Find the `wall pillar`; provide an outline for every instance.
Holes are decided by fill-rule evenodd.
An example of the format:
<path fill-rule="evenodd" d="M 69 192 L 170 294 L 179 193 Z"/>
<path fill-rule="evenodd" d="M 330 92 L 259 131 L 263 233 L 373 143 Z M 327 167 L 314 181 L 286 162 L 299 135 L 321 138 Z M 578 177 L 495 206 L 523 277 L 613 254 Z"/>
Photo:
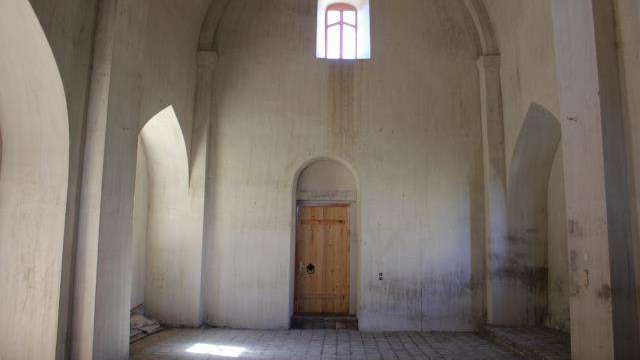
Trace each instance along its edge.
<path fill-rule="evenodd" d="M 482 117 L 484 190 L 485 222 L 485 280 L 486 291 L 485 298 L 488 324 L 510 324 L 511 313 L 510 300 L 508 294 L 508 285 L 502 275 L 505 266 L 507 237 L 506 186 L 506 175 L 503 116 L 500 74 L 500 55 L 484 55 L 477 62 L 480 76 Z"/>
<path fill-rule="evenodd" d="M 192 212 L 196 218 L 201 234 L 202 247 L 201 278 L 202 282 L 199 300 L 200 302 L 198 319 L 201 324 L 205 321 L 205 312 L 204 307 L 207 292 L 206 271 L 206 246 L 204 234 L 205 207 L 208 159 L 208 151 L 211 139 L 210 133 L 213 107 L 213 86 L 214 74 L 218 59 L 217 52 L 210 50 L 198 50 L 197 57 L 197 77 L 194 110 L 194 121 L 190 154 L 190 191 Z"/>
<path fill-rule="evenodd" d="M 625 326 L 626 320 L 635 318 L 635 309 L 626 300 L 633 271 L 625 272 L 628 254 L 623 254 L 630 237 L 626 156 L 624 152 L 624 131 L 622 124 L 619 78 L 613 13 L 610 0 L 551 0 L 554 29 L 559 96 L 560 100 L 566 193 L 568 243 L 570 258 L 571 286 L 570 303 L 573 359 L 629 359 L 637 355 L 632 344 L 635 331 Z"/>
<path fill-rule="evenodd" d="M 639 139 L 640 129 L 640 57 L 636 55 L 640 50 L 640 2 L 633 0 L 615 0 L 616 22 L 618 29 L 618 53 L 620 60 L 620 69 L 623 93 L 623 104 L 627 143 L 629 155 L 630 191 L 633 236 L 632 257 L 635 270 L 636 309 L 640 309 L 640 245 L 639 241 L 640 215 L 640 155 L 640 143 Z M 640 316 L 635 322 L 640 334 Z"/>
<path fill-rule="evenodd" d="M 94 61 L 87 118 L 87 128 L 78 231 L 78 241 L 73 310 L 72 359 L 128 359 L 129 345 L 129 309 L 131 286 L 131 261 L 132 215 L 138 129 L 141 101 L 144 34 L 146 22 L 146 2 L 134 0 L 104 0 L 99 3 L 94 53 Z"/>

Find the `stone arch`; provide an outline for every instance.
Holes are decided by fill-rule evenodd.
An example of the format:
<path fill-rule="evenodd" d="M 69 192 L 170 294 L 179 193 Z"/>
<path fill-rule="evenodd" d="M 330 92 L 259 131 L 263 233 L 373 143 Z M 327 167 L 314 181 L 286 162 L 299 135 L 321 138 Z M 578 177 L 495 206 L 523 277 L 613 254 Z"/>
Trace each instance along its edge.
<path fill-rule="evenodd" d="M 474 23 L 477 32 L 481 47 L 482 53 L 483 56 L 492 55 L 498 55 L 499 51 L 498 44 L 496 40 L 493 26 L 488 12 L 482 0 L 463 0 Z"/>
<path fill-rule="evenodd" d="M 508 240 L 502 254 L 506 257 L 501 275 L 509 288 L 509 306 L 504 309 L 516 323 L 534 325 L 543 323 L 546 311 L 547 301 L 547 206 L 549 178 L 561 136 L 561 127 L 559 121 L 545 108 L 533 102 L 530 107 L 524 121 L 516 143 L 509 173 L 507 198 L 508 218 Z"/>
<path fill-rule="evenodd" d="M 0 1 L 0 46 L 3 50 L 0 56 L 0 127 L 2 134 L 2 161 L 0 172 L 0 294 L 4 294 L 0 307 L 0 317 L 5 324 L 0 331 L 0 358 L 25 359 L 42 359 L 55 357 L 67 191 L 69 159 L 69 127 L 66 100 L 62 80 L 50 46 L 31 6 L 27 0 Z"/>
<path fill-rule="evenodd" d="M 313 200 L 314 195 L 307 194 L 303 196 L 299 192 L 299 182 L 304 175 L 305 171 L 311 169 L 316 165 L 324 163 L 335 164 L 344 170 L 343 178 L 347 176 L 351 178 L 355 194 L 345 194 L 339 195 L 343 202 L 350 203 L 352 208 L 350 215 L 353 219 L 351 226 L 351 232 L 350 241 L 351 245 L 350 274 L 351 283 L 350 288 L 350 314 L 355 316 L 359 312 L 360 302 L 360 284 L 362 284 L 361 278 L 361 263 L 360 259 L 361 245 L 360 237 L 361 231 L 361 215 L 360 182 L 355 168 L 348 162 L 340 157 L 328 156 L 320 156 L 311 158 L 305 161 L 297 167 L 292 179 L 292 209 L 291 232 L 291 242 L 290 251 L 291 257 L 289 307 L 289 314 L 291 317 L 294 313 L 293 305 L 295 286 L 295 247 L 296 241 L 297 207 L 299 200 Z M 333 198 L 327 200 L 337 200 Z"/>

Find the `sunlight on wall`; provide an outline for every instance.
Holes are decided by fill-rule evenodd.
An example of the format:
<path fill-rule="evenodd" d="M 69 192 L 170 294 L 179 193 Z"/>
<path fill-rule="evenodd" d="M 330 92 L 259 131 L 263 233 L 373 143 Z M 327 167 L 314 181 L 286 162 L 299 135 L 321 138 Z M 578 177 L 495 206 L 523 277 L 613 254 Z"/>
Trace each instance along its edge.
<path fill-rule="evenodd" d="M 355 56 L 351 54 L 347 54 L 342 58 L 349 59 L 371 59 L 370 29 L 370 11 L 369 0 L 318 0 L 318 7 L 317 30 L 317 41 L 316 58 L 326 58 L 335 59 L 341 57 L 336 55 L 340 53 L 340 41 L 334 41 L 330 41 L 329 55 L 327 54 L 326 43 L 327 35 L 332 36 L 326 33 L 326 20 L 327 8 L 334 4 L 348 4 L 354 6 L 357 10 L 357 53 Z M 338 40 L 341 34 L 337 33 L 333 36 Z M 345 40 L 345 46 L 348 42 L 348 36 Z"/>
<path fill-rule="evenodd" d="M 186 350 L 187 353 L 207 355 L 217 356 L 224 357 L 233 358 L 237 358 L 244 353 L 245 353 L 246 349 L 242 347 L 228 346 L 199 343 L 192 346 Z"/>
<path fill-rule="evenodd" d="M 140 132 L 146 158 L 149 191 L 146 236 L 146 266 L 144 297 L 144 305 L 145 315 L 166 324 L 177 326 L 198 326 L 200 322 L 201 261 L 202 253 L 201 214 L 193 209 L 190 188 L 189 165 L 185 141 L 177 115 L 170 105 L 153 117 Z"/>

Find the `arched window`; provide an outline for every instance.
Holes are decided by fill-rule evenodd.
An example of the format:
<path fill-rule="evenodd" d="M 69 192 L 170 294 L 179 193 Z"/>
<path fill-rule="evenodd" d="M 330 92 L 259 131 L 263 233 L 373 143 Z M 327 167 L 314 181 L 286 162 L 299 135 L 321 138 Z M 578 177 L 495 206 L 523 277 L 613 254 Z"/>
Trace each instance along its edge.
<path fill-rule="evenodd" d="M 358 42 L 357 35 L 358 24 L 357 9 L 352 5 L 341 3 L 329 5 L 326 12 L 326 29 L 325 33 L 326 39 L 326 55 L 328 59 L 356 59 Z"/>
<path fill-rule="evenodd" d="M 317 23 L 316 57 L 322 59 L 371 59 L 370 11 L 369 0 L 318 0 Z"/>

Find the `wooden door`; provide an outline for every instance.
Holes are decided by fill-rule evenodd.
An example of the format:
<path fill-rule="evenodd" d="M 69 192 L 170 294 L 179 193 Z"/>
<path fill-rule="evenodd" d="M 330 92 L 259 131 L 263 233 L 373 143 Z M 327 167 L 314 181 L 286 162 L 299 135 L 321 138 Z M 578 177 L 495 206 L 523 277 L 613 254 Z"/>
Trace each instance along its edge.
<path fill-rule="evenodd" d="M 328 206 L 311 206 L 299 205 L 298 210 L 296 240 L 294 309 L 296 314 L 321 315 L 348 315 L 349 311 L 349 206 L 336 205 Z"/>

